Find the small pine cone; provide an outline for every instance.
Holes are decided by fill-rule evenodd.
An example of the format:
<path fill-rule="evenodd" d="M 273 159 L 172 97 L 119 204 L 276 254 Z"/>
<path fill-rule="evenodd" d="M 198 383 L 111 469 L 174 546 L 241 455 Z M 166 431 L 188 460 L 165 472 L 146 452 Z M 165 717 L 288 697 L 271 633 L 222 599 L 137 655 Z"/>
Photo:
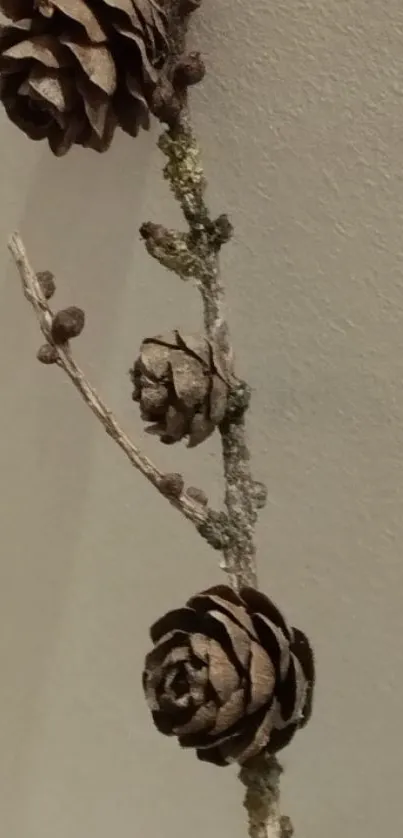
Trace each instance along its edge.
<path fill-rule="evenodd" d="M 205 66 L 203 61 L 199 52 L 192 52 L 182 57 L 175 66 L 174 77 L 174 86 L 185 87 L 199 83 L 203 78 L 205 74 Z"/>
<path fill-rule="evenodd" d="M 168 63 L 170 50 L 169 31 L 175 10 L 175 0 L 121 0 L 117 3 L 104 0 L 0 0 L 0 9 L 11 22 L 0 27 L 0 98 L 10 119 L 33 140 L 47 139 L 53 153 L 58 156 L 65 154 L 74 143 L 102 152 L 109 148 L 117 125 L 134 138 L 141 127 L 148 128 L 150 108 L 153 92 Z M 183 7 L 182 15 L 190 14 L 191 8 Z"/>
<path fill-rule="evenodd" d="M 222 420 L 226 412 L 228 393 L 228 384 L 217 353 L 207 339 L 200 335 L 192 336 L 182 335 L 176 330 L 168 334 L 144 340 L 141 346 L 140 354 L 131 371 L 131 378 L 134 386 L 133 399 L 139 402 L 142 418 L 146 421 L 154 423 L 147 431 L 157 434 L 163 443 L 171 444 L 188 436 L 188 446 L 193 447 L 205 440 Z"/>
<path fill-rule="evenodd" d="M 243 763 L 263 752 L 276 753 L 289 743 L 297 730 L 307 724 L 311 714 L 315 672 L 313 653 L 306 636 L 299 630 L 289 626 L 277 608 L 266 596 L 251 588 L 242 589 L 239 595 L 226 585 L 219 585 L 190 598 L 184 607 L 169 612 L 152 626 L 150 632 L 155 647 L 146 657 L 143 675 L 143 688 L 155 725 L 162 734 L 178 736 L 180 746 L 195 748 L 199 759 L 222 766 L 234 762 Z"/>

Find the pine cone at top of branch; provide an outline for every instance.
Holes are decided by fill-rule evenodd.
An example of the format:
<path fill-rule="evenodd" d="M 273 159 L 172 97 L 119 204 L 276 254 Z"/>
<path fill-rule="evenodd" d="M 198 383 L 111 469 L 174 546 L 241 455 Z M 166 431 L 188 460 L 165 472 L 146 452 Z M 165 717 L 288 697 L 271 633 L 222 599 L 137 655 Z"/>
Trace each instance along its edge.
<path fill-rule="evenodd" d="M 10 119 L 33 140 L 47 139 L 54 155 L 62 156 L 75 143 L 101 152 L 108 149 L 118 126 L 134 138 L 141 127 L 148 128 L 150 108 L 155 90 L 163 77 L 170 55 L 170 27 L 174 14 L 177 26 L 179 0 L 0 0 L 0 10 L 9 20 L 8 25 L 0 24 L 0 98 Z M 190 8 L 185 7 L 182 15 L 189 14 Z"/>
<path fill-rule="evenodd" d="M 188 446 L 193 447 L 205 440 L 222 420 L 226 412 L 229 387 L 230 383 L 216 348 L 202 335 L 183 335 L 177 329 L 169 334 L 146 339 L 142 342 L 139 356 L 130 372 L 134 387 L 133 400 L 139 402 L 143 420 L 155 423 L 147 430 L 158 435 L 163 443 L 171 444 L 188 436 Z"/>
<path fill-rule="evenodd" d="M 235 762 L 242 764 L 263 752 L 275 753 L 287 746 L 298 729 L 306 725 L 311 715 L 315 674 L 314 656 L 309 641 L 303 632 L 289 625 L 279 610 L 268 597 L 252 588 L 243 588 L 238 595 L 228 586 L 218 585 L 190 598 L 184 607 L 169 612 L 152 626 L 150 632 L 154 647 L 146 657 L 143 675 L 143 688 L 155 725 L 162 734 L 178 736 L 180 746 L 195 748 L 199 759 L 222 766 Z"/>

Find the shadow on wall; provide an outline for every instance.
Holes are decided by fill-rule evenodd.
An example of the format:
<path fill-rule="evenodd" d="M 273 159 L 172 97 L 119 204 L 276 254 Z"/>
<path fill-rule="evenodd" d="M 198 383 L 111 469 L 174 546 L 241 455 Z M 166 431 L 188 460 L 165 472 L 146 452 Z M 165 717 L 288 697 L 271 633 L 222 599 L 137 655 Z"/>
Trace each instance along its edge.
<path fill-rule="evenodd" d="M 0 641 L 0 662 L 6 687 L 2 719 L 14 719 L 13 729 L 0 727 L 0 738 L 12 758 L 4 778 L 0 769 L 0 785 L 4 790 L 5 821 L 10 835 L 18 826 L 27 797 L 41 715 L 46 707 L 47 682 L 63 619 L 85 519 L 92 464 L 94 424 L 85 407 L 58 370 L 40 367 L 33 354 L 41 342 L 36 322 L 20 294 L 13 265 L 9 263 L 0 313 L 2 324 L 2 351 L 0 355 L 0 384 L 8 396 L 0 414 L 0 471 L 8 477 L 3 509 L 3 536 L 9 548 L 9 558 L 0 567 L 0 605 L 8 632 Z M 96 359 L 96 368 L 89 373 L 96 384 L 102 372 L 119 326 L 119 301 L 124 290 L 143 213 L 147 178 L 153 147 L 146 135 L 134 142 L 119 134 L 107 156 L 78 149 L 57 160 L 44 148 L 29 187 L 23 214 L 18 225 L 35 268 L 54 270 L 58 286 L 55 307 L 77 304 L 90 312 L 88 332 L 80 338 L 80 356 L 90 368 L 89 354 Z M 21 517 L 16 521 L 15 509 L 21 510 Z M 50 521 L 46 532 L 42 532 L 45 521 Z M 10 366 L 12 357 L 18 362 Z"/>

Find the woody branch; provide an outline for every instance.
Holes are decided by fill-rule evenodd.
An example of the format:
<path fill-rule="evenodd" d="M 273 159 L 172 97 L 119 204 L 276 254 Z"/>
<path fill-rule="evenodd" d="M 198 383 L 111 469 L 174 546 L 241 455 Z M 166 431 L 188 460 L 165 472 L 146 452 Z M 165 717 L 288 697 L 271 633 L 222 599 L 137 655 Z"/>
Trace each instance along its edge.
<path fill-rule="evenodd" d="M 69 340 L 60 340 L 61 335 L 55 331 L 58 315 L 54 314 L 47 300 L 37 274 L 30 263 L 22 240 L 18 233 L 14 233 L 9 239 L 9 248 L 18 269 L 24 294 L 34 309 L 41 331 L 46 341 L 45 345 L 39 350 L 38 357 L 46 363 L 55 363 L 66 373 L 88 406 L 101 423 L 107 433 L 118 445 L 135 468 L 190 521 L 209 543 L 217 548 L 222 547 L 227 540 L 225 524 L 225 516 L 211 509 L 204 503 L 192 498 L 192 492 L 187 493 L 181 474 L 165 474 L 149 459 L 121 428 L 112 412 L 102 400 L 74 359 Z M 75 309 L 76 314 L 81 310 Z M 199 492 L 200 498 L 204 494 Z"/>
<path fill-rule="evenodd" d="M 187 105 L 179 117 L 162 135 L 159 142 L 160 149 L 167 158 L 164 174 L 188 224 L 188 232 L 169 230 L 158 224 L 146 223 L 141 230 L 148 252 L 182 279 L 193 279 L 201 294 L 205 331 L 208 338 L 217 344 L 233 381 L 227 414 L 220 426 L 225 487 L 225 502 L 228 519 L 229 544 L 223 548 L 225 568 L 235 591 L 246 584 L 257 586 L 255 532 L 258 510 L 264 506 L 266 499 L 266 487 L 253 479 L 250 464 L 250 455 L 246 438 L 245 415 L 249 405 L 250 390 L 247 384 L 237 379 L 234 372 L 233 353 L 225 310 L 225 295 L 220 273 L 219 257 L 221 248 L 231 237 L 232 228 L 226 214 L 212 220 L 205 199 L 206 183 L 201 162 L 200 150 L 192 129 Z M 240 771 L 240 779 L 246 788 L 244 803 L 248 817 L 249 838 L 290 838 L 293 831 L 290 819 L 280 814 L 280 794 L 279 783 L 281 768 L 275 756 L 265 754 L 249 761 Z"/>

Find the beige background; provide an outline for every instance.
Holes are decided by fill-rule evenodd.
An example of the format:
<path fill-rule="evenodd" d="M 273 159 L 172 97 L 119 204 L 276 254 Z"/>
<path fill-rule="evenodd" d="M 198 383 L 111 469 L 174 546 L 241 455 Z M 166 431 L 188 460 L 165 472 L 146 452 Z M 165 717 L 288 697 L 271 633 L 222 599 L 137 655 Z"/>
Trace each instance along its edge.
<path fill-rule="evenodd" d="M 207 0 L 193 22 L 192 41 L 205 52 L 212 72 L 192 97 L 215 211 L 229 210 L 238 234 L 224 256 L 229 308 L 240 369 L 255 388 L 249 426 L 257 476 L 268 482 L 269 500 L 258 530 L 261 584 L 315 641 L 320 672 L 313 723 L 285 753 L 284 803 L 296 822 L 298 838 L 373 838 L 402 835 L 403 541 L 403 14 L 401 0 L 252 0 Z M 76 346 L 79 359 L 127 428 L 141 434 L 126 373 L 142 337 L 178 324 L 193 329 L 200 321 L 197 295 L 150 261 L 138 240 L 137 229 L 143 219 L 173 223 L 178 216 L 159 174 L 161 160 L 150 135 L 133 144 L 121 134 L 106 157 L 78 150 L 56 161 L 44 146 L 31 144 L 0 116 L 1 243 L 0 412 L 1 557 L 0 562 L 0 819 L 3 838 L 245 837 L 236 770 L 207 767 L 154 731 L 141 694 L 140 675 L 149 623 L 165 609 L 220 578 L 215 556 L 126 463 L 58 370 L 43 368 L 34 360 L 40 337 L 4 245 L 9 230 L 20 227 L 37 268 L 50 267 L 58 274 L 60 305 L 74 303 L 87 309 L 88 327 Z M 217 439 L 195 452 L 165 448 L 142 436 L 145 448 L 165 468 L 180 468 L 219 501 L 221 490 Z"/>

